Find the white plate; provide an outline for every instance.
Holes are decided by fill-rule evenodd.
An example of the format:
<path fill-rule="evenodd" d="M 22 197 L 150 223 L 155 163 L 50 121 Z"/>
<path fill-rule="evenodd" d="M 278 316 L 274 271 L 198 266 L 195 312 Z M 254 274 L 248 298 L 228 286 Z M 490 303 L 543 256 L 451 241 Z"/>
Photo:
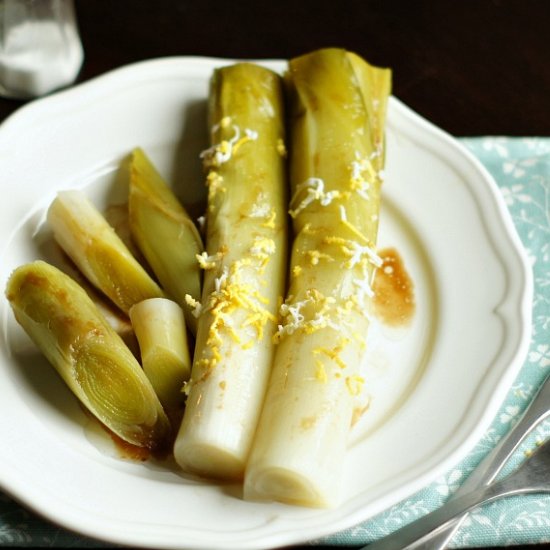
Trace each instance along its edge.
<path fill-rule="evenodd" d="M 531 280 L 523 252 L 504 205 L 487 171 L 456 142 L 393 98 L 389 106 L 387 167 L 379 245 L 397 247 L 415 283 L 417 310 L 412 326 L 395 333 L 375 324 L 370 335 L 369 381 L 373 396 L 372 410 L 354 429 L 345 468 L 341 506 L 330 510 L 314 510 L 282 505 L 243 502 L 239 487 L 191 480 L 166 463 L 124 461 L 103 445 L 79 406 L 14 321 L 5 297 L 1 300 L 0 411 L 0 484 L 3 489 L 51 520 L 78 532 L 118 543 L 159 548 L 258 548 L 298 543 L 343 529 L 370 517 L 424 486 L 462 457 L 488 426 L 519 368 L 529 339 Z M 167 58 L 124 67 L 85 84 L 28 105 L 6 121 L 0 129 L 0 280 L 3 286 L 11 270 L 21 263 L 51 254 L 51 238 L 44 223 L 44 213 L 58 189 L 82 187 L 99 206 L 123 200 L 126 191 L 117 171 L 120 161 L 134 146 L 143 146 L 186 203 L 197 203 L 204 196 L 198 152 L 206 146 L 205 102 L 211 69 L 229 61 L 194 58 Z M 282 61 L 264 62 L 275 70 L 284 70 Z"/>

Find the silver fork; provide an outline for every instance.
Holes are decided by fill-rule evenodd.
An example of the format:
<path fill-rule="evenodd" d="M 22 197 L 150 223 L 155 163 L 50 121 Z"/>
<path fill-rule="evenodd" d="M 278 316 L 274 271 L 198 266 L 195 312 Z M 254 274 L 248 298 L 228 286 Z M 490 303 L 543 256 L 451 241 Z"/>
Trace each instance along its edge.
<path fill-rule="evenodd" d="M 439 533 L 446 529 L 452 522 L 454 518 L 480 505 L 502 497 L 521 494 L 550 492 L 550 440 L 549 439 L 528 458 L 522 464 L 516 471 L 502 480 L 489 485 L 480 487 L 470 492 L 449 500 L 445 505 L 409 524 L 390 535 L 372 543 L 364 548 L 364 550 L 393 550 L 417 547 L 417 543 L 424 542 L 426 537 L 433 533 Z"/>
<path fill-rule="evenodd" d="M 451 500 L 469 492 L 478 487 L 489 484 L 493 481 L 507 461 L 529 432 L 539 423 L 550 416 L 550 374 L 545 380 L 520 418 L 509 432 L 504 436 L 490 453 L 485 457 L 451 498 Z M 445 528 L 439 530 L 431 536 L 425 539 L 423 543 L 415 546 L 419 550 L 444 550 L 465 519 L 467 514 L 458 517 Z"/>

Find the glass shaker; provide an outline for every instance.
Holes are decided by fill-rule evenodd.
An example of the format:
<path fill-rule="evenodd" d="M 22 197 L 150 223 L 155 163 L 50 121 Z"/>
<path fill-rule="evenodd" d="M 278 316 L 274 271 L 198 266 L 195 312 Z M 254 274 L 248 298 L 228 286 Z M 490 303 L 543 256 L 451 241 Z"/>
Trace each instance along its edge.
<path fill-rule="evenodd" d="M 83 50 L 77 28 L 73 0 L 0 0 L 0 96 L 29 99 L 43 95 L 72 83 L 76 78 L 83 62 Z"/>

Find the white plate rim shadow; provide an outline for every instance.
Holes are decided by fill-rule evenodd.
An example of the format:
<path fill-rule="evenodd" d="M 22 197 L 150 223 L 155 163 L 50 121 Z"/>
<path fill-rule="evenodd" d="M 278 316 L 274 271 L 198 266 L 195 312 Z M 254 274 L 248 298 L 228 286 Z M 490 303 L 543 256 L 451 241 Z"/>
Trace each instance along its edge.
<path fill-rule="evenodd" d="M 384 191 L 387 202 L 406 216 L 431 261 L 437 325 L 422 374 L 400 407 L 371 435 L 354 439 L 347 457 L 344 484 L 360 486 L 333 510 L 313 510 L 276 504 L 243 503 L 231 486 L 210 486 L 138 464 L 118 463 L 115 458 L 102 456 L 93 446 L 82 453 L 77 438 L 86 438 L 72 425 L 66 441 L 42 428 L 49 415 L 40 420 L 26 404 L 10 363 L 9 342 L 5 342 L 11 314 L 4 296 L 0 305 L 2 347 L 0 357 L 0 437 L 9 444 L 0 453 L 0 488 L 50 521 L 82 534 L 115 543 L 154 548 L 260 548 L 302 543 L 346 529 L 376 515 L 427 485 L 463 458 L 487 429 L 521 367 L 530 340 L 532 280 L 529 264 L 497 185 L 481 164 L 459 142 L 391 97 L 388 116 L 388 167 Z M 21 108 L 0 126 L 0 188 L 8 190 L 11 200 L 0 205 L 0 273 L 3 286 L 20 255 L 11 244 L 23 227 L 38 226 L 54 191 L 68 186 L 85 186 L 85 178 L 122 158 L 133 146 L 154 147 L 173 141 L 181 122 L 176 115 L 169 131 L 158 126 L 167 122 L 181 86 L 183 103 L 205 96 L 211 69 L 233 60 L 189 57 L 153 59 L 126 66 Z M 138 505 L 150 496 L 156 504 L 160 490 L 166 493 L 167 514 Z M 491 280 L 464 280 L 467 273 L 479 274 L 478 258 L 485 258 Z M 110 509 L 110 499 L 127 499 L 127 509 L 116 511 Z M 423 192 L 421 204 L 415 204 L 415 192 L 403 182 L 417 184 Z M 282 60 L 259 61 L 277 71 L 285 70 Z M 103 485 L 95 483 L 89 469 L 99 468 Z M 87 133 L 87 125 L 107 131 L 99 137 Z M 446 383 L 454 388 L 453 404 L 448 402 Z M 407 458 L 399 464 L 386 459 L 396 454 Z M 478 326 L 474 313 L 483 314 L 484 327 Z M 485 342 L 476 341 L 476 332 L 489 335 Z M 65 150 L 51 150 L 55 143 L 64 143 Z M 182 93 L 188 82 L 193 90 L 188 96 Z M 90 119 L 91 114 L 102 113 L 104 120 Z M 38 190 L 44 191 L 38 199 L 29 195 Z M 466 258 L 456 264 L 457 250 Z M 55 430 L 68 429 L 62 422 Z M 37 173 L 44 174 L 42 187 Z M 457 338 L 467 338 L 459 347 Z M 449 242 L 455 252 L 445 250 Z"/>

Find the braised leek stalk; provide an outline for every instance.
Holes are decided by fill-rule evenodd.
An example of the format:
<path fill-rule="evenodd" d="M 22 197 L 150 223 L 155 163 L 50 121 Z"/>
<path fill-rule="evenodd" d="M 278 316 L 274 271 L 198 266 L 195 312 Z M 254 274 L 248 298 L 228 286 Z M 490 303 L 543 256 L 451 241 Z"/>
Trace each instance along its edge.
<path fill-rule="evenodd" d="M 355 400 L 363 385 L 360 369 L 365 350 L 373 270 L 381 263 L 375 251 L 380 200 L 381 172 L 384 161 L 384 132 L 386 105 L 390 90 L 391 71 L 370 66 L 358 56 L 339 49 L 325 49 L 291 60 L 287 77 L 290 102 L 291 151 L 290 176 L 293 195 L 290 201 L 290 214 L 293 219 L 294 237 L 291 254 L 291 279 L 287 297 L 280 311 L 282 320 L 276 337 L 279 341 L 268 391 L 246 473 L 244 492 L 245 498 L 255 500 L 275 500 L 316 507 L 332 506 L 337 502 L 340 477 Z"/>
<path fill-rule="evenodd" d="M 47 218 L 56 240 L 90 282 L 107 296 L 126 314 L 132 305 L 147 298 L 163 297 L 164 293 L 161 289 L 134 257 L 102 215 L 80 190 L 60 191 L 49 208 Z"/>
<path fill-rule="evenodd" d="M 212 146 L 202 154 L 207 173 L 208 198 L 206 252 L 200 259 L 205 272 L 202 303 L 191 303 L 200 314 L 195 354 L 184 417 L 174 448 L 175 460 L 186 470 L 215 478 L 241 479 L 264 396 L 273 354 L 272 338 L 276 327 L 276 311 L 283 294 L 286 266 L 286 205 L 281 77 L 269 70 L 252 64 L 241 63 L 216 70 L 211 81 L 209 112 Z"/>
<path fill-rule="evenodd" d="M 58 269 L 42 261 L 38 261 L 18 267 L 12 274 L 7 284 L 6 294 L 17 320 L 83 405 L 111 430 L 127 442 L 151 449 L 164 445 L 170 432 L 170 424 L 152 387 L 137 361 L 118 335 L 113 330 L 84 290 L 71 278 Z"/>
<path fill-rule="evenodd" d="M 138 148 L 132 152 L 130 166 L 129 210 L 131 233 L 165 291 L 183 308 L 187 325 L 195 335 L 197 321 L 186 301 L 186 294 L 196 300 L 200 300 L 201 286 L 201 275 L 197 256 L 203 252 L 202 240 L 195 225 L 171 189 L 142 150 Z"/>
<path fill-rule="evenodd" d="M 191 362 L 188 346 L 186 328 L 182 308 L 174 301 L 163 298 L 152 298 L 138 303 L 130 309 L 130 317 L 139 345 L 143 370 L 151 382 L 156 393 L 166 410 L 178 410 L 183 404 L 184 400 L 183 385 L 189 379 L 191 368 Z"/>

